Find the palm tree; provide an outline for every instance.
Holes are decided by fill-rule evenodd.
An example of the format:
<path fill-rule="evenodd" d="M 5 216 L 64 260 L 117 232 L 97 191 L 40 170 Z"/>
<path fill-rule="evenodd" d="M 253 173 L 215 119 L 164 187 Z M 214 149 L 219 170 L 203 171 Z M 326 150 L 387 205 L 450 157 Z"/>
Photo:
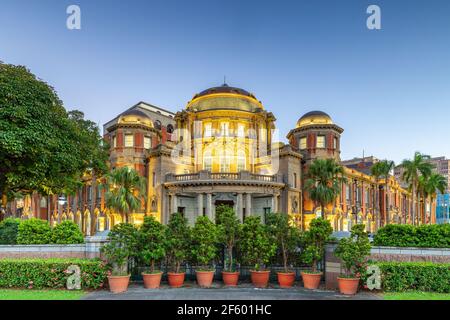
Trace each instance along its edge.
<path fill-rule="evenodd" d="M 319 203 L 321 207 L 321 212 L 322 218 L 325 218 L 325 208 L 328 204 L 333 203 L 341 191 L 341 184 L 346 181 L 343 167 L 337 163 L 334 159 L 315 159 L 309 167 L 307 174 L 308 178 L 305 184 L 305 188 L 309 195 L 310 199 L 314 201 L 316 204 Z"/>
<path fill-rule="evenodd" d="M 436 196 L 437 192 L 444 194 L 448 186 L 448 183 L 445 177 L 437 173 L 431 173 L 431 175 L 427 178 L 425 180 L 423 184 L 424 200 L 424 213 L 425 211 L 425 199 L 428 198 L 429 200 L 430 206 L 430 210 L 432 210 L 431 206 Z M 431 216 L 429 222 L 431 223 Z"/>
<path fill-rule="evenodd" d="M 402 179 L 408 184 L 411 191 L 412 209 L 412 220 L 413 224 L 416 224 L 416 209 L 415 202 L 417 194 L 419 181 L 419 176 L 423 176 L 427 177 L 431 175 L 433 165 L 426 161 L 430 159 L 430 156 L 422 154 L 416 151 L 412 160 L 407 159 L 403 160 L 401 166 L 403 169 Z"/>
<path fill-rule="evenodd" d="M 376 176 L 375 177 L 377 181 L 380 177 L 384 178 L 385 185 L 384 185 L 386 210 L 385 211 L 386 217 L 385 224 L 390 224 L 389 209 L 389 178 L 391 173 L 395 166 L 395 162 L 388 160 L 384 160 L 374 164 L 371 169 L 372 176 Z M 379 208 L 379 200 L 378 202 L 378 210 Z"/>
<path fill-rule="evenodd" d="M 127 224 L 129 214 L 141 207 L 141 201 L 146 199 L 145 195 L 146 187 L 146 182 L 145 178 L 140 176 L 137 171 L 128 167 L 122 167 L 115 169 L 106 175 L 106 181 L 102 188 L 106 188 L 105 198 L 106 206 L 111 209 L 115 210 L 121 214 L 123 223 L 124 220 Z"/>

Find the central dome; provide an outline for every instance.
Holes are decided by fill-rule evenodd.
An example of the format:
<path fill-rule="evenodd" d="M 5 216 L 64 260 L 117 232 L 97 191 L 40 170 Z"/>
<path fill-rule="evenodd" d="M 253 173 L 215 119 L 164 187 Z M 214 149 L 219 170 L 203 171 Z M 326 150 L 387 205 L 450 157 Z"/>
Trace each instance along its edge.
<path fill-rule="evenodd" d="M 226 83 L 221 86 L 213 87 L 205 90 L 195 95 L 187 106 L 188 110 L 196 111 L 219 110 L 235 110 L 251 112 L 257 112 L 263 110 L 261 102 L 257 100 L 255 96 L 246 90 L 240 88 L 228 86 Z"/>

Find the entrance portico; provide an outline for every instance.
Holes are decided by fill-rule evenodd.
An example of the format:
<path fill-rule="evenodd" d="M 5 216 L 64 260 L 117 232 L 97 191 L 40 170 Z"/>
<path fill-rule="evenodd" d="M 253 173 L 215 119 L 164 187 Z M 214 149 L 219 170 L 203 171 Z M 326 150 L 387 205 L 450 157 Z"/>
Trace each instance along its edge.
<path fill-rule="evenodd" d="M 173 182 L 171 181 L 165 183 L 166 192 L 166 196 L 163 200 L 163 221 L 167 222 L 171 214 L 175 212 L 183 212 L 190 224 L 194 224 L 197 217 L 201 215 L 207 216 L 214 222 L 216 209 L 219 205 L 227 205 L 233 208 L 240 221 L 243 221 L 246 216 L 255 215 L 263 216 L 267 211 L 277 212 L 280 193 L 284 185 L 276 181 L 276 176 L 267 176 L 269 181 L 252 181 L 246 180 L 226 179 L 201 181 L 197 180 L 188 180 L 184 177 L 178 181 Z"/>

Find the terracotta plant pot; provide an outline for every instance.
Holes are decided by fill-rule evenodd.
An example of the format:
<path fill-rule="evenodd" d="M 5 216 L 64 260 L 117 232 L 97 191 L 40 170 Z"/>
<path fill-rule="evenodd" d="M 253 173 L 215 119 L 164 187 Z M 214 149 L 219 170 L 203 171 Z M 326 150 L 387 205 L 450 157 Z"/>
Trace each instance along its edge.
<path fill-rule="evenodd" d="M 130 275 L 126 276 L 108 276 L 108 278 L 109 288 L 112 293 L 119 293 L 126 292 L 128 288 L 130 279 Z"/>
<path fill-rule="evenodd" d="M 309 273 L 301 272 L 304 288 L 314 290 L 319 288 L 317 287 L 319 287 L 322 274 L 323 273 Z"/>
<path fill-rule="evenodd" d="M 269 281 L 270 271 L 250 271 L 251 273 L 251 280 L 253 285 L 258 288 L 263 288 L 267 287 Z"/>
<path fill-rule="evenodd" d="M 213 280 L 214 275 L 214 271 L 196 271 L 196 276 L 198 285 L 201 287 L 207 288 L 211 287 Z"/>
<path fill-rule="evenodd" d="M 282 288 L 288 288 L 292 287 L 295 281 L 295 273 L 291 272 L 290 273 L 278 272 L 277 274 L 279 286 Z"/>
<path fill-rule="evenodd" d="M 168 282 L 170 287 L 174 288 L 178 288 L 183 286 L 185 278 L 185 273 L 173 273 L 169 272 L 168 275 Z"/>
<path fill-rule="evenodd" d="M 149 273 L 151 274 L 142 273 L 144 284 L 144 288 L 149 289 L 155 289 L 160 287 L 161 280 L 162 276 L 163 273 L 161 272 L 159 273 Z"/>
<path fill-rule="evenodd" d="M 222 272 L 223 281 L 225 286 L 235 287 L 238 283 L 240 273 L 238 272 L 224 272 L 226 271 Z"/>
<path fill-rule="evenodd" d="M 342 278 L 338 277 L 338 283 L 339 289 L 342 294 L 349 295 L 354 295 L 357 293 L 359 285 L 360 278 Z"/>

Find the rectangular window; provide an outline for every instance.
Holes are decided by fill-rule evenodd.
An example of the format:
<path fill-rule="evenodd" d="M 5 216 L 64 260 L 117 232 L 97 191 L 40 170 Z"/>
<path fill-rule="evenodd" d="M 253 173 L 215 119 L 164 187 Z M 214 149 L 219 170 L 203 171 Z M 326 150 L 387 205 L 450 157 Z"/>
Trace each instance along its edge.
<path fill-rule="evenodd" d="M 334 137 L 333 144 L 333 148 L 336 149 L 337 149 L 337 139 L 338 138 Z"/>
<path fill-rule="evenodd" d="M 295 173 L 293 173 L 293 177 L 294 181 L 293 186 L 294 184 L 294 188 L 297 188 L 297 174 Z"/>
<path fill-rule="evenodd" d="M 220 172 L 230 172 L 230 162 L 228 157 L 225 156 L 220 159 Z"/>
<path fill-rule="evenodd" d="M 304 137 L 300 139 L 300 148 L 301 150 L 305 150 L 307 147 L 307 139 L 308 138 Z"/>
<path fill-rule="evenodd" d="M 347 202 L 351 202 L 351 193 L 350 186 L 348 185 L 345 186 L 346 192 L 346 200 Z"/>
<path fill-rule="evenodd" d="M 246 159 L 244 158 L 238 158 L 237 166 L 237 170 L 238 172 L 246 170 L 246 162 L 245 164 Z"/>
<path fill-rule="evenodd" d="M 321 135 L 319 135 L 317 136 L 317 140 L 316 147 L 319 148 L 325 148 L 325 136 Z"/>
<path fill-rule="evenodd" d="M 239 124 L 238 126 L 237 135 L 238 137 L 243 138 L 245 137 L 245 126 L 243 124 Z"/>
<path fill-rule="evenodd" d="M 126 134 L 125 137 L 125 147 L 133 147 L 134 145 L 134 135 L 132 134 Z"/>
<path fill-rule="evenodd" d="M 211 137 L 212 135 L 212 124 L 210 123 L 206 123 L 204 129 L 204 137 Z"/>
<path fill-rule="evenodd" d="M 117 136 L 113 136 L 112 145 L 113 143 L 113 148 L 116 148 L 117 146 Z"/>
<path fill-rule="evenodd" d="M 145 136 L 144 139 L 144 148 L 148 150 L 151 149 L 152 145 L 151 147 L 151 137 L 147 136 Z"/>
<path fill-rule="evenodd" d="M 229 136 L 229 123 L 227 122 L 222 122 L 221 125 L 221 135 L 224 136 Z"/>
<path fill-rule="evenodd" d="M 265 207 L 264 209 L 263 207 L 264 213 L 264 224 L 268 223 L 267 222 L 267 216 L 272 212 L 272 208 L 270 207 Z"/>
<path fill-rule="evenodd" d="M 155 187 L 156 185 L 156 175 L 154 171 L 152 174 L 152 186 Z"/>

